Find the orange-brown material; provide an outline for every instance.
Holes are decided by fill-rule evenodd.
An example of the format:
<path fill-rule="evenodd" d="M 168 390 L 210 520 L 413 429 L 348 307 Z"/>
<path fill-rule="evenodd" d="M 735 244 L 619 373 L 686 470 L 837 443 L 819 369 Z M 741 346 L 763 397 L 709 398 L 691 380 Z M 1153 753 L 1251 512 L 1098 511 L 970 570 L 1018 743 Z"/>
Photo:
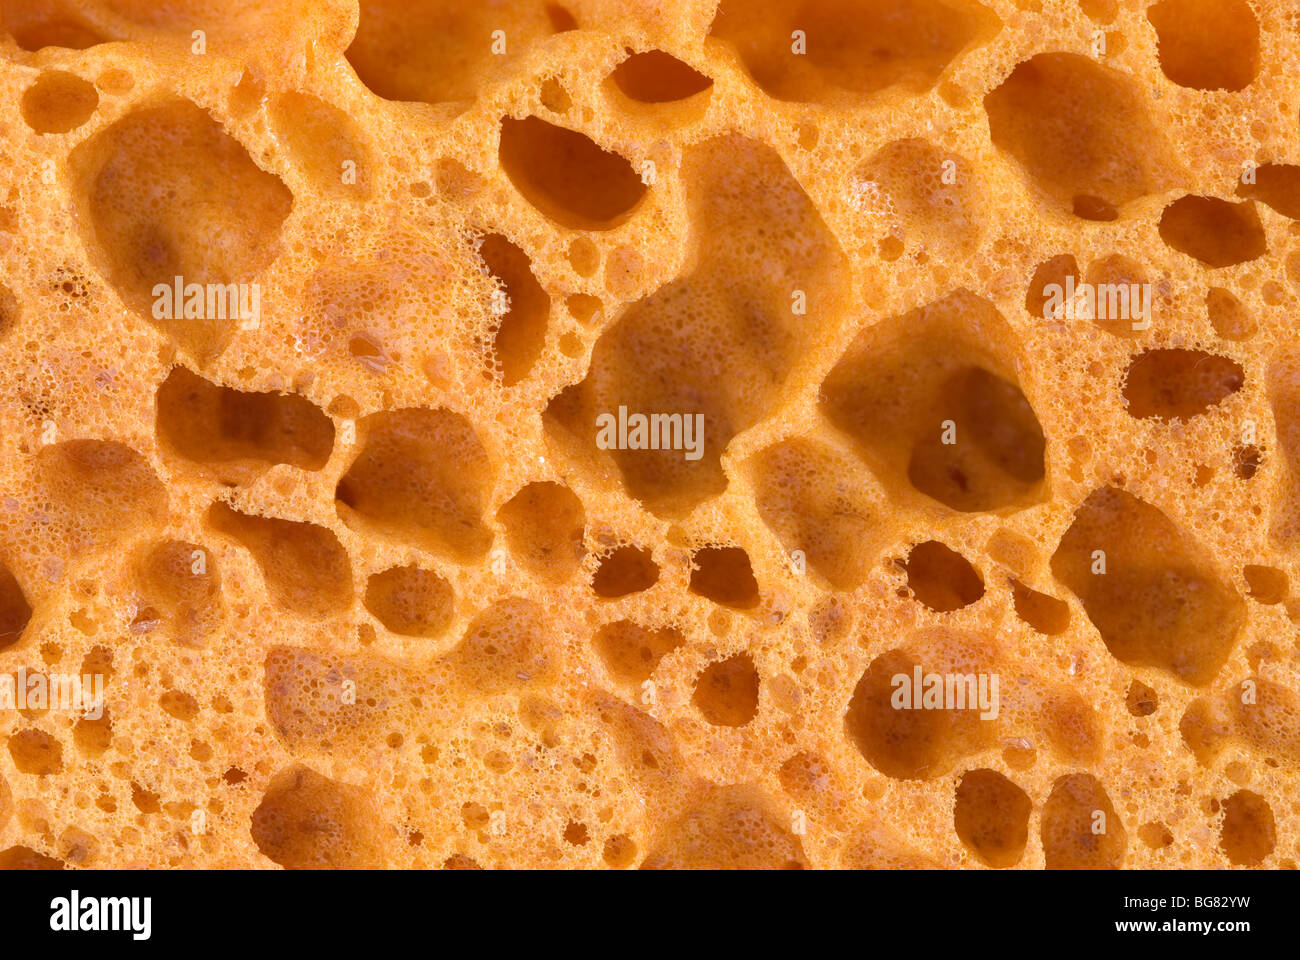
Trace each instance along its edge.
<path fill-rule="evenodd" d="M 104 713 L 0 706 L 0 867 L 1017 867 L 1295 867 L 1300 839 L 1300 566 L 1300 141 L 1295 98 L 1300 22 L 1292 0 L 212 0 L 3 0 L 0 20 L 0 675 L 103 677 Z M 916 670 L 998 677 L 999 711 L 898 709 L 893 681 Z M 595 424 L 620 410 L 703 419 L 698 458 L 677 449 L 607 449 Z M 1102 292 L 1065 302 L 1050 285 Z M 1106 311 L 1147 304 L 1145 323 Z"/>

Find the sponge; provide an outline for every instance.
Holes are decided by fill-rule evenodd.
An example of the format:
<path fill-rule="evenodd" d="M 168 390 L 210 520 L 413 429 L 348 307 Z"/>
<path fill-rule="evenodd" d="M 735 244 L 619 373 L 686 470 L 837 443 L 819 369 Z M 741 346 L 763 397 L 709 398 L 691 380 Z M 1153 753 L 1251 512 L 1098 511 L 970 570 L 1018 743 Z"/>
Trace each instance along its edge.
<path fill-rule="evenodd" d="M 1300 595 L 1300 359 L 1292 329 L 1300 287 L 1300 168 L 1295 4 L 1275 0 L 6 0 L 0 12 L 0 866 L 30 868 L 1294 868 L 1300 849 Z"/>

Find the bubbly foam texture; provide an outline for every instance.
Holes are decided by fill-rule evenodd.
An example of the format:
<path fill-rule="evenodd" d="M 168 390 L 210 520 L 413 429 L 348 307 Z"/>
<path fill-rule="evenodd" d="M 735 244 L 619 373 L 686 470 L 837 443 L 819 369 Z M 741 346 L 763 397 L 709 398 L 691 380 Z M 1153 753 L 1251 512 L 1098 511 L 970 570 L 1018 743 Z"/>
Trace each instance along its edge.
<path fill-rule="evenodd" d="M 0 712 L 0 867 L 853 868 L 1294 867 L 1300 839 L 1300 596 L 1300 355 L 1293 346 L 1300 275 L 1300 149 L 1294 81 L 1300 14 L 1285 0 L 517 0 L 5 0 L 0 28 L 0 675 L 102 678 L 102 712 L 33 703 Z M 996 679 L 996 710 L 941 701 L 900 710 L 897 679 L 931 675 Z M 665 444 L 638 444 L 631 417 L 662 415 Z"/>

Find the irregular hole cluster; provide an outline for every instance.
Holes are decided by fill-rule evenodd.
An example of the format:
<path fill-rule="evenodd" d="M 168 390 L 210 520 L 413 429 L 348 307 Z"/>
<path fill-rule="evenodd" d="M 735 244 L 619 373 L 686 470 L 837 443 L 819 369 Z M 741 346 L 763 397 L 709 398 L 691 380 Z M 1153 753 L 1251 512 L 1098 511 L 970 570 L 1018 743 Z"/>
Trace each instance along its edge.
<path fill-rule="evenodd" d="M 593 868 L 1294 867 L 1295 839 L 1287 802 L 1300 761 L 1300 699 L 1288 630 L 1300 615 L 1290 554 L 1300 538 L 1300 361 L 1289 324 L 1300 279 L 1300 176 L 1283 143 L 1294 119 L 1286 53 L 1295 17 L 1275 1 L 810 0 L 518 3 L 148 0 L 9 0 L 0 11 L 0 83 L 7 91 L 0 196 L 0 678 L 103 680 L 102 712 L 36 703 L 0 713 L 0 867 Z M 996 710 L 950 701 L 967 682 L 1000 681 Z"/>

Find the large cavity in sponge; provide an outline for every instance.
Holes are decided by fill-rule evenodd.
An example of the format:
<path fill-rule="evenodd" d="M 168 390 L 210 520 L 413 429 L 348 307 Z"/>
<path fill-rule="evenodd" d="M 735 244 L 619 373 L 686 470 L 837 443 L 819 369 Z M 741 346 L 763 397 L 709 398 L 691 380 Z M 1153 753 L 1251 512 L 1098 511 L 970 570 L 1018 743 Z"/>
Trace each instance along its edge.
<path fill-rule="evenodd" d="M 712 140 L 691 149 L 684 162 L 683 175 L 692 209 L 694 270 L 634 304 L 596 341 L 587 377 L 555 398 L 547 412 L 550 424 L 578 439 L 576 455 L 592 471 L 607 457 L 614 461 L 627 491 L 658 515 L 681 515 L 726 489 L 727 479 L 721 460 L 732 438 L 768 415 L 800 358 L 816 341 L 818 319 L 838 316 L 847 297 L 844 256 L 804 191 L 770 148 L 735 136 Z M 698 459 L 689 459 L 678 449 L 600 451 L 590 426 L 598 412 L 622 409 L 635 413 L 666 412 L 704 420 Z M 796 289 L 805 294 L 807 316 L 794 315 L 791 298 Z"/>
<path fill-rule="evenodd" d="M 201 363 L 222 351 L 239 316 L 188 316 L 173 296 L 168 310 L 160 310 L 160 288 L 177 284 L 248 285 L 256 283 L 277 252 L 282 224 L 292 209 L 293 197 L 280 180 L 257 166 L 244 148 L 209 114 L 188 100 L 175 100 L 158 105 L 141 106 L 80 144 L 67 158 L 86 248 L 96 266 L 129 308 L 152 319 Z"/>
<path fill-rule="evenodd" d="M 470 0 L 402 0 L 361 0 L 358 31 L 346 51 L 347 60 L 370 91 L 388 100 L 434 103 L 475 99 L 489 77 L 507 67 L 536 40 L 574 25 L 572 17 L 560 4 L 529 0 L 503 5 Z"/>
<path fill-rule="evenodd" d="M 521 194 L 550 219 L 566 227 L 593 230 L 610 230 L 626 221 L 645 194 L 646 185 L 624 157 L 600 147 L 582 133 L 558 126 L 534 116 L 522 119 L 506 118 L 501 125 L 499 155 L 501 167 Z"/>
<path fill-rule="evenodd" d="M 814 440 L 796 439 L 773 446 L 753 459 L 755 502 L 761 518 L 790 552 L 799 551 L 807 566 L 837 590 L 851 590 L 865 579 L 876 551 L 882 546 L 880 492 L 879 484 L 852 457 Z"/>
<path fill-rule="evenodd" d="M 66 549 L 91 550 L 107 548 L 131 537 L 133 525 L 148 517 L 156 518 L 166 510 L 169 494 L 148 460 L 134 449 L 116 441 L 70 440 L 41 448 L 35 457 L 33 473 L 49 525 L 56 540 Z"/>
<path fill-rule="evenodd" d="M 927 90 L 964 49 L 996 33 L 998 21 L 988 8 L 971 0 L 806 0 L 793 3 L 777 0 L 722 0 L 709 34 L 733 44 L 754 81 L 770 96 L 784 100 L 811 102 L 851 102 L 897 84 L 915 93 Z"/>
<path fill-rule="evenodd" d="M 361 424 L 364 445 L 336 486 L 335 497 L 339 515 L 348 525 L 463 560 L 475 560 L 487 550 L 493 536 L 482 520 L 484 488 L 490 480 L 491 466 L 470 422 L 452 411 L 411 409 L 374 414 Z"/>
<path fill-rule="evenodd" d="M 0 675 L 102 677 L 104 711 L 0 710 L 0 868 L 969 868 L 1294 867 L 1299 839 L 1300 675 L 1293 637 L 1300 615 L 1300 352 L 1293 344 L 1300 274 L 1300 165 L 1293 112 L 1295 9 L 1284 0 L 270 0 L 1 0 L 0 47 Z M 633 442 L 636 417 L 659 418 L 658 448 Z"/>
<path fill-rule="evenodd" d="M 373 868 L 382 864 L 371 805 L 361 791 L 337 783 L 306 767 L 295 766 L 280 773 L 271 781 L 261 802 L 253 813 L 250 831 L 259 852 L 286 869 L 358 869 Z"/>
<path fill-rule="evenodd" d="M 271 598 L 286 611 L 317 619 L 323 618 L 347 608 L 352 602 L 353 579 L 349 560 L 336 535 L 329 529 L 312 523 L 240 513 L 224 503 L 216 503 L 207 512 L 207 521 L 213 530 L 236 540 L 252 554 L 262 574 Z"/>
<path fill-rule="evenodd" d="M 1187 683 L 1202 685 L 1211 682 L 1227 660 L 1244 619 L 1244 603 L 1213 564 L 1205 548 L 1183 532 L 1157 508 L 1124 491 L 1109 486 L 1092 493 L 1080 507 L 1050 562 L 1054 575 L 1082 599 L 1085 610 L 1112 654 L 1125 663 L 1160 667 Z"/>
<path fill-rule="evenodd" d="M 259 469 L 283 463 L 311 471 L 320 471 L 331 455 L 334 439 L 334 424 L 323 412 L 303 397 L 265 392 L 247 392 L 215 385 L 181 367 L 176 367 L 159 387 L 156 397 L 157 437 L 175 454 L 197 464 L 204 464 L 219 476 L 238 482 Z"/>
<path fill-rule="evenodd" d="M 1018 161 L 1036 187 L 1063 208 L 1086 220 L 1113 220 L 1123 205 L 1168 186 L 1172 177 L 1173 158 L 1144 101 L 1143 94 L 1129 76 L 1081 54 L 1042 53 L 1019 64 L 1000 86 L 984 97 L 992 143 Z"/>
<path fill-rule="evenodd" d="M 1045 493 L 1045 436 L 1033 409 L 1016 380 L 1019 350 L 1011 327 L 992 305 L 963 290 L 943 300 L 873 326 L 855 341 L 821 386 L 821 407 L 832 422 L 855 440 L 872 470 L 891 479 L 895 488 L 905 487 L 961 512 L 1013 509 L 1039 501 Z"/>

